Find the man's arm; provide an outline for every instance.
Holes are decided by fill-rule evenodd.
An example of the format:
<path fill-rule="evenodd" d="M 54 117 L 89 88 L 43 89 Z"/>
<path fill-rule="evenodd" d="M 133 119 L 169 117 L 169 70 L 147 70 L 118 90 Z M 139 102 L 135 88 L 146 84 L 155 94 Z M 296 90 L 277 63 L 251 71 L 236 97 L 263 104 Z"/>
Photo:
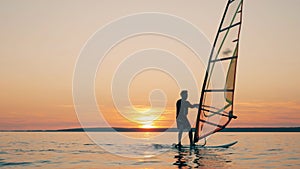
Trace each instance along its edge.
<path fill-rule="evenodd" d="M 199 108 L 199 104 L 194 104 L 193 103 L 192 108 Z"/>
<path fill-rule="evenodd" d="M 199 104 L 194 104 L 192 105 L 189 101 L 188 104 L 189 108 L 198 108 L 199 106 Z"/>
<path fill-rule="evenodd" d="M 178 117 L 181 106 L 181 100 L 178 100 L 176 103 L 176 120 L 177 118 Z"/>

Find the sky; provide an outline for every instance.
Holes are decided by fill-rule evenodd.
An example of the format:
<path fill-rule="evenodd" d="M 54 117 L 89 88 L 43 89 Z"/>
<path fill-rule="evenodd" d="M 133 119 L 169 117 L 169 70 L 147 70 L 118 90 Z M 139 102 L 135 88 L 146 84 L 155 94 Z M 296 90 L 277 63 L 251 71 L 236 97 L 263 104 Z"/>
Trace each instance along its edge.
<path fill-rule="evenodd" d="M 77 59 L 81 50 L 91 36 L 102 27 L 121 17 L 143 12 L 160 12 L 177 16 L 191 23 L 204 33 L 209 42 L 213 42 L 225 5 L 225 1 L 215 0 L 206 1 L 202 0 L 192 0 L 188 2 L 175 0 L 160 1 L 156 0 L 134 0 L 128 1 L 106 0 L 97 1 L 93 0 L 86 1 L 80 0 L 47 0 L 43 1 L 23 0 L 0 0 L 0 75 L 1 79 L 0 86 L 1 90 L 0 99 L 0 130 L 19 129 L 53 129 L 81 127 L 73 104 L 72 89 L 72 81 Z M 234 113 L 239 117 L 229 126 L 234 127 L 281 127 L 300 126 L 300 80 L 298 74 L 300 70 L 299 64 L 300 60 L 299 41 L 300 20 L 299 15 L 300 1 L 292 0 L 250 0 L 244 2 L 244 13 L 240 47 L 240 56 L 238 65 Z M 110 91 L 112 76 L 120 62 L 127 56 L 139 50 L 147 48 L 160 48 L 171 52 L 181 57 L 194 73 L 199 88 L 203 80 L 204 69 L 191 51 L 183 45 L 171 38 L 154 35 L 144 35 L 127 39 L 120 43 L 109 52 L 101 64 L 95 79 L 95 92 L 100 111 L 111 126 L 122 127 L 168 127 L 174 123 L 175 111 L 175 102 L 179 97 L 180 87 L 176 84 L 176 80 L 165 73 L 157 70 L 147 70 L 136 75 L 132 80 L 128 92 L 131 97 L 131 103 L 142 113 L 133 115 L 124 114 L 117 112 Z M 149 102 L 149 92 L 157 88 L 163 90 L 167 100 L 164 112 L 153 111 L 146 112 L 151 106 Z M 189 100 L 194 103 L 198 102 L 199 93 L 191 91 Z M 146 119 L 156 119 L 152 124 L 137 123 Z M 196 110 L 192 110 L 190 120 L 194 118 Z M 122 116 L 129 116 L 130 121 Z"/>

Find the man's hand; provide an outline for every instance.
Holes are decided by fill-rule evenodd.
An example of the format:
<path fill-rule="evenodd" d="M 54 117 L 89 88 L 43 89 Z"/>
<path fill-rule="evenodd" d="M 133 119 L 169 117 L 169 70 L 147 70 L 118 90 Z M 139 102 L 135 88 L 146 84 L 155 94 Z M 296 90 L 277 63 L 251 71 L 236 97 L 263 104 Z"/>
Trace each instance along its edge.
<path fill-rule="evenodd" d="M 199 104 L 193 104 L 192 107 L 195 108 L 199 108 Z"/>

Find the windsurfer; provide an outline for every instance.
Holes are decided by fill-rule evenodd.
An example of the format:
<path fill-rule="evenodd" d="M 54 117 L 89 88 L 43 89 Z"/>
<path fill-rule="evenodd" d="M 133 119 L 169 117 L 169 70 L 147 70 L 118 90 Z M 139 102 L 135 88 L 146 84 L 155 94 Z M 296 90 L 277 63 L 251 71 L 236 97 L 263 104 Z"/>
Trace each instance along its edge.
<path fill-rule="evenodd" d="M 176 103 L 176 119 L 178 131 L 178 143 L 177 147 L 179 147 L 179 149 L 182 145 L 181 143 L 182 135 L 184 131 L 189 132 L 189 137 L 191 147 L 194 144 L 192 139 L 193 137 L 192 129 L 187 117 L 188 113 L 188 108 L 196 108 L 200 106 L 198 104 L 194 104 L 192 105 L 188 100 L 187 102 L 188 95 L 188 91 L 186 90 L 184 90 L 180 92 L 181 98 Z"/>

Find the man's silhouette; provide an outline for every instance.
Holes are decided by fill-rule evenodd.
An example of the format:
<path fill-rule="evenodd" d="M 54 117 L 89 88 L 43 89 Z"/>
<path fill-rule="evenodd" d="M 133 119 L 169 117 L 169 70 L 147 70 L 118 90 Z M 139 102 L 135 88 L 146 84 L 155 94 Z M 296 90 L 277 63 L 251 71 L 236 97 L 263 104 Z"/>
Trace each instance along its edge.
<path fill-rule="evenodd" d="M 189 132 L 190 145 L 193 145 L 192 137 L 193 137 L 192 129 L 187 117 L 188 113 L 188 108 L 193 108 L 198 107 L 198 104 L 193 104 L 193 105 L 188 101 L 187 100 L 188 96 L 188 92 L 185 90 L 184 90 L 180 92 L 181 98 L 176 103 L 176 117 L 177 127 L 179 131 L 178 134 L 178 145 L 176 146 L 180 147 L 182 146 L 181 143 L 182 135 L 184 131 Z"/>

